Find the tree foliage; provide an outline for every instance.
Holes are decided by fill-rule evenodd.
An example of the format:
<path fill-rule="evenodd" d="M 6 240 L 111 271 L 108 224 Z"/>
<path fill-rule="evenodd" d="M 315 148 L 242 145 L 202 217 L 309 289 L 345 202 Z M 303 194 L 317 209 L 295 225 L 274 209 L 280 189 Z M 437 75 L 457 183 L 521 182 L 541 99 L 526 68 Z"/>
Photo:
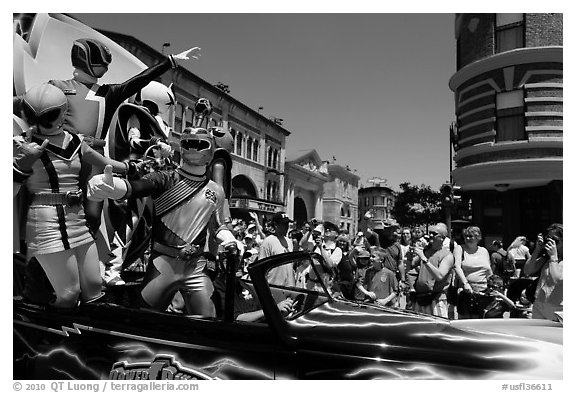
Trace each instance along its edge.
<path fill-rule="evenodd" d="M 441 206 L 442 197 L 439 191 L 434 191 L 428 186 L 424 185 L 418 186 L 406 182 L 399 185 L 401 190 L 397 193 L 395 204 L 391 212 L 400 225 L 405 226 L 414 226 L 429 225 L 443 221 L 442 204 Z"/>

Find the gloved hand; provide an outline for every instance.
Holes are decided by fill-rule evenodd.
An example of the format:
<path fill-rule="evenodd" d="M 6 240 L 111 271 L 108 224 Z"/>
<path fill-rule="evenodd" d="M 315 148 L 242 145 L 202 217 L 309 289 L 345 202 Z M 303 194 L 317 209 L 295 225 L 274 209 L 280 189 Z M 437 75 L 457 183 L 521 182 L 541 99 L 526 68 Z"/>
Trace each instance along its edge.
<path fill-rule="evenodd" d="M 237 249 L 236 240 L 234 236 L 230 230 L 226 229 L 223 229 L 218 232 L 216 236 L 221 245 L 226 249 L 232 248 Z"/>
<path fill-rule="evenodd" d="M 172 55 L 173 58 L 179 60 L 189 60 L 188 54 L 191 53 L 191 57 L 195 59 L 197 59 L 201 56 L 200 52 L 201 48 L 197 47 L 193 47 L 176 55 Z"/>
<path fill-rule="evenodd" d="M 25 142 L 17 144 L 17 154 L 13 160 L 13 165 L 19 170 L 23 172 L 31 172 L 33 165 L 40 157 L 44 151 L 50 140 L 46 139 L 39 145 L 34 142 Z"/>
<path fill-rule="evenodd" d="M 106 199 L 112 199 L 116 200 L 121 199 L 126 195 L 128 188 L 127 184 L 122 178 L 113 177 L 112 172 L 112 166 L 107 164 L 102 175 L 95 175 L 89 180 L 88 185 L 87 196 L 89 200 L 98 201 L 102 201 Z"/>
<path fill-rule="evenodd" d="M 138 179 L 150 172 L 150 168 L 147 160 L 136 159 L 138 160 L 130 160 L 128 163 L 129 169 L 126 178 L 130 180 Z"/>
<path fill-rule="evenodd" d="M 168 144 L 160 140 L 156 142 L 156 144 L 159 148 L 154 150 L 154 154 L 156 158 L 166 158 L 170 157 L 172 150 L 171 146 Z"/>

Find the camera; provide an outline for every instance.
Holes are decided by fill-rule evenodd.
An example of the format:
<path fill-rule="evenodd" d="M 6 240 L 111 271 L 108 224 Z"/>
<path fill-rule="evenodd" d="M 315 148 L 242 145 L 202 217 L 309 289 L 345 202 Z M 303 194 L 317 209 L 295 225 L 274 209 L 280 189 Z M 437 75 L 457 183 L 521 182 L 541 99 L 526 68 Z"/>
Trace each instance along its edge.
<path fill-rule="evenodd" d="M 542 248 L 540 252 L 539 257 L 545 258 L 545 259 L 549 258 L 549 254 L 547 252 L 545 248 L 546 244 L 547 244 L 552 240 L 554 241 L 557 246 L 559 239 L 555 236 L 545 235 L 547 236 L 543 236 L 543 239 Z"/>

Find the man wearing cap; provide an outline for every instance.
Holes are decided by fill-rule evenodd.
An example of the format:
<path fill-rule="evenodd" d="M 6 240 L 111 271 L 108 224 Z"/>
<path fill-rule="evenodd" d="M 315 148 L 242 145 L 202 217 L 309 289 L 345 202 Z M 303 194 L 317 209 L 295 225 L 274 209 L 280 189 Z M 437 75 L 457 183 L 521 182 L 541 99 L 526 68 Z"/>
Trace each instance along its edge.
<path fill-rule="evenodd" d="M 415 247 L 414 251 L 416 255 L 412 263 L 420 263 L 420 267 L 418 277 L 414 285 L 415 293 L 414 311 L 420 312 L 443 317 L 448 318 L 448 305 L 446 292 L 450 284 L 451 277 L 454 264 L 454 258 L 451 250 L 443 246 L 443 242 L 448 236 L 448 231 L 445 223 L 439 223 L 429 229 L 430 241 L 429 246 L 425 249 L 419 246 Z"/>
<path fill-rule="evenodd" d="M 275 255 L 293 251 L 293 242 L 286 236 L 288 231 L 289 223 L 292 221 L 285 212 L 278 212 L 272 217 L 272 222 L 274 229 L 274 233 L 266 237 L 260 246 L 259 259 L 261 259 Z M 291 264 L 285 264 L 269 271 L 268 276 L 268 280 L 270 284 L 294 287 L 295 283 L 294 274 Z"/>

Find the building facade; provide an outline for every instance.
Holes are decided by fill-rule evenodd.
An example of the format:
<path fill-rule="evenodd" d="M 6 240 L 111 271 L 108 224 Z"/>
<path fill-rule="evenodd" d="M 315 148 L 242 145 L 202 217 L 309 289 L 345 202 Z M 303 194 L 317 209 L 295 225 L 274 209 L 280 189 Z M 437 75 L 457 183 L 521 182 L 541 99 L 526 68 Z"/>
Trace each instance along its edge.
<path fill-rule="evenodd" d="M 328 165 L 328 180 L 323 187 L 323 220 L 332 222 L 337 225 L 342 229 L 346 229 L 350 233 L 355 234 L 358 230 L 358 189 L 360 177 L 352 172 L 349 168 L 333 163 Z"/>
<path fill-rule="evenodd" d="M 507 245 L 519 234 L 534 240 L 551 222 L 562 222 L 563 156 L 563 14 L 521 14 L 457 14 L 455 18 L 455 33 L 457 45 L 457 70 L 449 82 L 450 89 L 454 92 L 456 121 L 452 129 L 455 168 L 452 172 L 452 181 L 472 198 L 473 223 L 482 228 L 486 238 L 502 238 Z"/>
<path fill-rule="evenodd" d="M 298 151 L 287 155 L 285 164 L 286 172 L 286 193 L 285 197 L 286 205 L 286 213 L 294 219 L 297 228 L 301 228 L 304 223 L 314 218 L 318 220 L 323 220 L 323 207 L 324 185 L 329 180 L 328 167 L 328 162 L 321 160 L 316 150 L 310 150 Z"/>
<path fill-rule="evenodd" d="M 169 123 L 174 132 L 173 144 L 177 143 L 178 138 L 185 127 L 193 126 L 193 106 L 200 97 L 209 99 L 213 105 L 213 111 L 210 117 L 209 125 L 220 126 L 229 130 L 234 139 L 232 175 L 232 196 L 230 200 L 230 209 L 232 217 L 249 220 L 249 212 L 255 212 L 259 214 L 260 221 L 284 209 L 285 168 L 284 170 L 286 138 L 291 134 L 277 122 L 267 118 L 181 66 L 165 73 L 157 80 L 167 86 L 171 84 L 176 98 L 175 108 L 170 115 Z M 164 58 L 163 54 L 131 36 L 105 31 L 100 31 L 149 66 L 157 63 Z"/>
<path fill-rule="evenodd" d="M 364 231 L 369 227 L 372 229 L 379 229 L 383 223 L 396 223 L 391 213 L 395 202 L 395 194 L 393 190 L 383 184 L 376 184 L 366 187 L 361 187 L 358 191 L 358 216 L 359 230 Z"/>

